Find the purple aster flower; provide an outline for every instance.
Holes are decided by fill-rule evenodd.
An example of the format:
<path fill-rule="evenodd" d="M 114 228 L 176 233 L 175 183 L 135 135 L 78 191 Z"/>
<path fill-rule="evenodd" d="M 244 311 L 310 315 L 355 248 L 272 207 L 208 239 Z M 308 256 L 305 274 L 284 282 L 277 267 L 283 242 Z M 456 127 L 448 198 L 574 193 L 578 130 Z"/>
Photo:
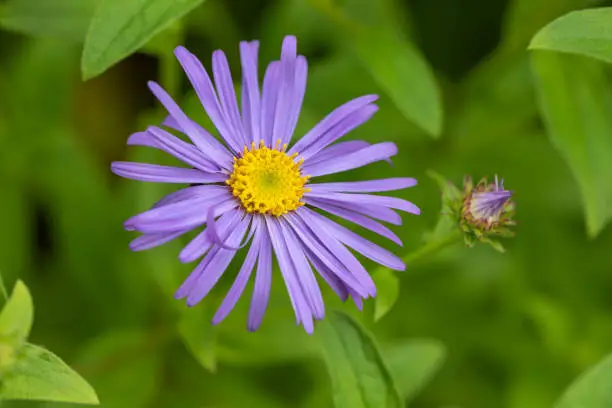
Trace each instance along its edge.
<path fill-rule="evenodd" d="M 405 265 L 397 256 L 326 217 L 322 211 L 345 219 L 401 245 L 400 239 L 379 220 L 400 226 L 401 219 L 396 210 L 419 214 L 419 208 L 406 200 L 371 193 L 403 189 L 416 185 L 414 178 L 395 178 L 354 182 L 312 183 L 313 178 L 351 170 L 392 157 L 398 152 L 394 143 L 369 144 L 363 141 L 337 142 L 342 137 L 371 118 L 377 109 L 375 95 L 361 96 L 337 108 L 291 146 L 306 87 L 307 62 L 304 56 L 296 54 L 296 38 L 288 35 L 283 42 L 280 60 L 271 62 L 266 69 L 261 90 L 258 81 L 258 42 L 241 42 L 240 49 L 242 72 L 242 90 L 240 112 L 227 59 L 222 51 L 214 51 L 212 58 L 213 82 L 199 60 L 182 46 L 175 53 L 208 115 L 220 134 L 221 142 L 189 118 L 159 85 L 150 81 L 149 88 L 169 113 L 162 126 L 187 136 L 191 143 L 185 142 L 161 127 L 153 126 L 130 137 L 127 144 L 153 147 L 164 151 L 184 162 L 190 169 L 140 163 L 114 162 L 112 172 L 124 177 L 142 181 L 192 184 L 165 197 L 150 209 L 127 220 L 124 228 L 143 233 L 130 244 L 132 250 L 139 251 L 163 244 L 197 228 L 204 227 L 179 253 L 180 262 L 189 262 L 203 258 L 174 295 L 191 306 L 201 301 L 217 283 L 240 248 L 248 247 L 246 257 L 232 286 L 213 319 L 214 325 L 223 320 L 234 307 L 255 270 L 254 289 L 248 320 L 248 330 L 256 330 L 261 323 L 269 298 L 274 253 L 298 321 L 309 334 L 313 332 L 313 321 L 324 318 L 324 305 L 315 270 L 344 301 L 350 296 L 360 308 L 363 300 L 377 293 L 370 276 L 351 250 L 393 270 L 405 270 Z"/>

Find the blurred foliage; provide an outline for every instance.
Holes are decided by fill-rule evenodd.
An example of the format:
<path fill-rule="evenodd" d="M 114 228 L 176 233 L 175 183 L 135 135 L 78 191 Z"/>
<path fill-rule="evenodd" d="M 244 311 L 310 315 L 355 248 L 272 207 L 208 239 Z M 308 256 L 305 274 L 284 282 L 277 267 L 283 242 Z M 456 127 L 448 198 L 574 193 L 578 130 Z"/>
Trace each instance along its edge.
<path fill-rule="evenodd" d="M 612 4 L 601 0 L 310 0 L 163 1 L 159 0 L 2 0 L 0 10 L 0 269 L 10 288 L 20 278 L 30 287 L 38 309 L 30 341 L 55 351 L 95 387 L 103 407 L 332 407 L 338 383 L 363 374 L 346 350 L 358 350 L 372 362 L 366 367 L 388 383 L 375 383 L 414 408 L 464 407 L 540 408 L 594 394 L 587 387 L 606 383 L 606 361 L 559 398 L 573 379 L 607 355 L 612 347 L 612 263 L 610 221 L 612 173 L 610 82 L 610 9 L 589 9 Z M 212 129 L 172 55 L 173 46 L 184 44 L 209 68 L 212 50 L 224 48 L 237 81 L 239 77 L 238 40 L 260 39 L 260 66 L 277 57 L 283 35 L 297 34 L 300 50 L 309 60 L 308 88 L 297 132 L 299 136 L 339 104 L 367 92 L 380 94 L 379 113 L 349 136 L 373 142 L 392 140 L 401 148 L 392 166 L 382 162 L 333 178 L 344 180 L 406 176 L 419 178 L 419 186 L 399 194 L 421 206 L 421 217 L 407 217 L 396 231 L 405 244 L 392 250 L 405 257 L 443 235 L 449 225 L 436 225 L 441 205 L 438 184 L 425 174 L 431 168 L 458 184 L 467 173 L 476 178 L 501 174 L 517 202 L 517 238 L 504 242 L 507 252 L 502 255 L 487 246 L 448 245 L 393 276 L 378 275 L 386 304 L 366 303 L 362 314 L 351 304 L 343 305 L 327 287 L 324 292 L 329 315 L 312 337 L 296 326 L 284 286 L 275 270 L 269 309 L 258 333 L 245 331 L 249 299 L 242 299 L 227 320 L 215 327 L 207 324 L 238 270 L 238 258 L 205 302 L 190 310 L 171 296 L 192 267 L 176 260 L 182 240 L 140 254 L 127 249 L 132 235 L 121 228 L 124 219 L 147 208 L 176 187 L 120 180 L 108 171 L 113 159 L 174 164 L 173 160 L 148 148 L 125 148 L 128 134 L 162 121 L 164 114 L 145 88 L 148 80 L 159 80 L 195 120 Z M 349 314 L 341 325 L 359 328 L 321 342 L 334 318 L 333 308 Z M 57 407 L 56 403 L 4 402 L 3 407 Z M 328 371 L 324 362 L 345 358 L 345 371 Z M 336 347 L 348 337 L 355 349 Z M 83 83 L 81 76 L 100 75 Z"/>

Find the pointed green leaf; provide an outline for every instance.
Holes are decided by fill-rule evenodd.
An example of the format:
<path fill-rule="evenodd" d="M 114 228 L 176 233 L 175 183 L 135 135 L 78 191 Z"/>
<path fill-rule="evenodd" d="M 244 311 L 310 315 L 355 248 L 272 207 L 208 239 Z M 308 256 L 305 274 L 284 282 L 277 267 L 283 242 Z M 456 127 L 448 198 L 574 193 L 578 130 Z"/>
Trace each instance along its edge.
<path fill-rule="evenodd" d="M 92 17 L 99 0 L 55 0 L 51 1 L 29 0 L 8 0 L 3 6 L 0 15 L 0 26 L 12 30 L 35 36 L 55 37 L 72 41 L 81 42 L 83 41 Z"/>
<path fill-rule="evenodd" d="M 603 228 L 612 216 L 612 137 L 612 91 L 607 76 L 605 65 L 588 58 L 544 51 L 537 51 L 532 54 L 532 65 L 535 75 L 540 107 L 552 142 L 570 167 L 581 190 L 586 216 L 587 232 L 590 237 L 596 236 Z"/>
<path fill-rule="evenodd" d="M 540 30 L 534 37 L 529 45 L 529 49 L 535 49 L 564 52 L 588 56 L 599 59 L 608 63 L 612 63 L 612 8 L 595 8 L 571 12 L 555 20 Z"/>
<path fill-rule="evenodd" d="M 396 273 L 388 269 L 382 269 L 376 271 L 373 275 L 373 279 L 376 285 L 377 293 L 375 300 L 374 321 L 378 321 L 390 311 L 398 299 L 400 290 L 400 283 Z"/>
<path fill-rule="evenodd" d="M 323 355 L 331 378 L 335 404 L 336 408 L 398 408 L 403 406 L 400 399 L 392 377 L 371 335 L 359 324 L 346 314 L 339 312 L 331 312 L 321 324 L 317 332 L 320 336 Z"/>
<path fill-rule="evenodd" d="M 86 36 L 81 64 L 83 78 L 88 79 L 98 75 L 119 61 L 133 53 L 143 46 L 158 33 L 202 3 L 205 0 L 101 0 L 101 4 L 96 11 Z"/>
<path fill-rule="evenodd" d="M 379 86 L 390 98 L 406 118 L 435 138 L 441 136 L 443 121 L 443 108 L 439 90 L 432 70 L 421 53 L 404 35 L 395 17 L 396 13 L 391 2 L 360 0 L 352 0 L 345 2 L 342 9 L 330 0 L 311 0 L 335 25 L 339 37 L 354 53 L 370 73 Z"/>
<path fill-rule="evenodd" d="M 26 341 L 32 325 L 33 319 L 33 304 L 31 296 L 25 284 L 21 281 L 17 281 L 14 288 L 11 296 L 0 313 L 0 338 L 11 343 L 12 345 L 17 346 Z"/>
<path fill-rule="evenodd" d="M 404 115 L 408 119 L 424 130 L 432 137 L 437 138 L 441 135 L 443 118 L 441 99 L 434 75 L 426 60 L 414 46 L 395 32 L 375 28 L 366 30 L 351 33 L 351 41 L 354 51 L 370 72 L 377 83 L 395 103 L 398 108 Z"/>
<path fill-rule="evenodd" d="M 604 360 L 584 373 L 571 385 L 556 404 L 554 408 L 609 408 L 612 404 L 612 388 L 610 385 L 610 379 L 612 376 L 612 355 L 608 355 Z"/>
<path fill-rule="evenodd" d="M 397 345 L 385 351 L 384 355 L 389 363 L 390 369 L 395 379 L 400 395 L 404 401 L 410 400 L 426 385 L 441 366 L 446 354 L 444 346 L 440 342 L 429 340 L 415 340 Z"/>
<path fill-rule="evenodd" d="M 58 357 L 49 351 L 41 347 L 27 343 L 20 349 L 17 359 L 10 372 L 3 377 L 0 389 L 0 399 L 42 400 L 49 401 L 68 402 L 86 404 L 99 404 L 98 399 L 94 390 L 88 383 Z"/>

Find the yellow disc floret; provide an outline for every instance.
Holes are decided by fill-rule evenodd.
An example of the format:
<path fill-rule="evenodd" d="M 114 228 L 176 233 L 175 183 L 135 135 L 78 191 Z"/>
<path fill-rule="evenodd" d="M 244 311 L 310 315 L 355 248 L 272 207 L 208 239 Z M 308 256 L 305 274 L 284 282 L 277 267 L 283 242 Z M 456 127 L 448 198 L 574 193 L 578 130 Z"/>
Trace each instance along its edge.
<path fill-rule="evenodd" d="M 303 160 L 296 162 L 297 152 L 290 156 L 285 153 L 286 145 L 280 146 L 280 140 L 273 149 L 266 147 L 262 141 L 258 147 L 253 142 L 250 149 L 245 147 L 241 157 L 234 157 L 233 171 L 226 182 L 231 189 L 233 195 L 238 198 L 246 211 L 252 213 L 268 214 L 279 216 L 296 209 L 305 204 L 300 201 L 304 193 L 309 190 L 304 187 L 309 177 L 301 175 L 300 168 Z"/>

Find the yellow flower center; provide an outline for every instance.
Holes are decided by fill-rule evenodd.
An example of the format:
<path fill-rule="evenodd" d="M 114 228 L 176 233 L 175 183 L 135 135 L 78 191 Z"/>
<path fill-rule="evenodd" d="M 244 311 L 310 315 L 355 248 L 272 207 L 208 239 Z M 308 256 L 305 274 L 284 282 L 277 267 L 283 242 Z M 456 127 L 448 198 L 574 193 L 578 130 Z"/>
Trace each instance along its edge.
<path fill-rule="evenodd" d="M 238 198 L 246 211 L 252 213 L 268 214 L 279 216 L 296 209 L 305 204 L 299 200 L 308 189 L 304 188 L 309 176 L 301 176 L 300 167 L 303 160 L 295 162 L 296 153 L 290 156 L 285 153 L 286 145 L 279 148 L 280 140 L 274 148 L 267 148 L 262 141 L 258 147 L 252 142 L 250 150 L 245 146 L 241 157 L 234 157 L 233 171 L 226 182 L 230 187 L 233 195 Z"/>

